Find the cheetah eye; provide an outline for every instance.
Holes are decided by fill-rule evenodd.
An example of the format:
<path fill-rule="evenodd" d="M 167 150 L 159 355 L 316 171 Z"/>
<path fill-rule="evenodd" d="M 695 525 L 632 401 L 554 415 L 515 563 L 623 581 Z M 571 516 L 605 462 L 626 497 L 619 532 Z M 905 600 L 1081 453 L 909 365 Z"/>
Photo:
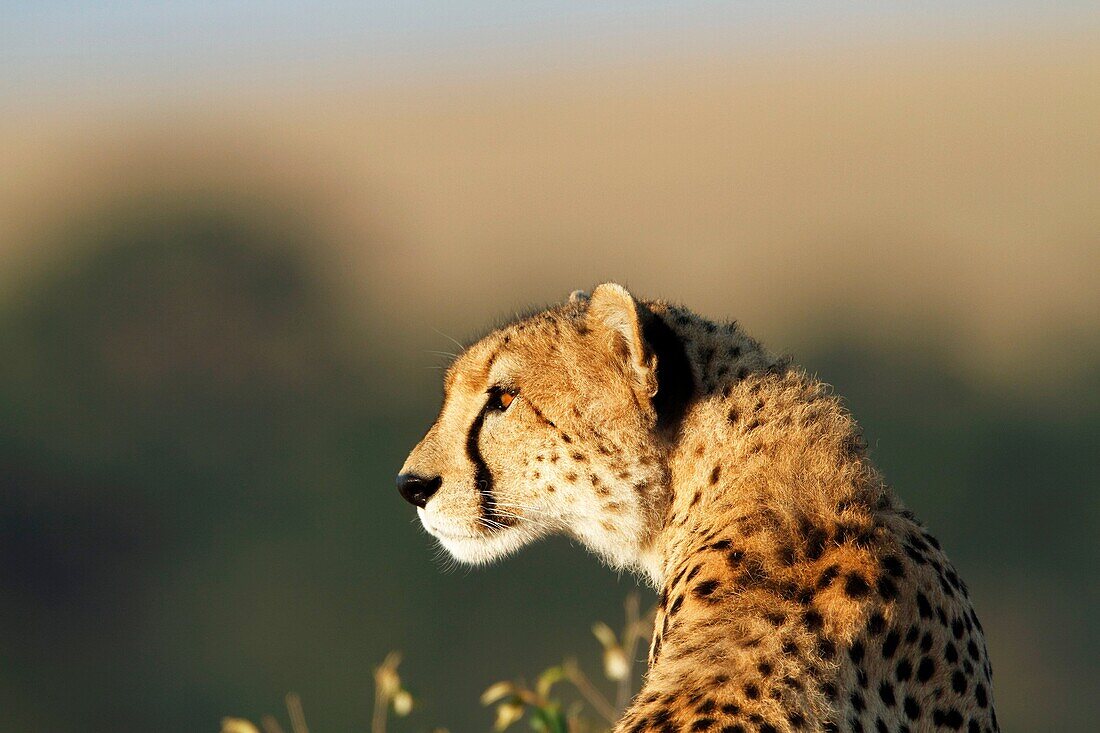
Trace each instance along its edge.
<path fill-rule="evenodd" d="M 514 400 L 519 390 L 506 389 L 499 387 L 494 387 L 489 389 L 488 393 L 489 397 L 485 407 L 486 411 L 504 412 Z"/>

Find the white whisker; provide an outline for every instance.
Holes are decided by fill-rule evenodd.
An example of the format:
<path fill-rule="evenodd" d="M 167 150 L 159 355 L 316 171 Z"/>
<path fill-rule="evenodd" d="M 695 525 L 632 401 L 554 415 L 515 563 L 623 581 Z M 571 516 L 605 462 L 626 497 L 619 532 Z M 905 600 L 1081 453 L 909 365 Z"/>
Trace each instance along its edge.
<path fill-rule="evenodd" d="M 521 510 L 525 512 L 529 512 L 543 516 L 551 516 L 548 512 L 542 509 L 532 506 L 521 504 L 508 502 L 496 501 L 495 506 Z"/>
<path fill-rule="evenodd" d="M 533 525 L 550 531 L 552 528 L 549 524 L 530 517 L 503 510 L 496 508 L 495 512 L 503 516 L 510 517 Z"/>
<path fill-rule="evenodd" d="M 433 331 L 454 343 L 458 348 L 460 352 L 466 349 L 462 343 L 450 336 L 437 329 L 433 328 Z"/>

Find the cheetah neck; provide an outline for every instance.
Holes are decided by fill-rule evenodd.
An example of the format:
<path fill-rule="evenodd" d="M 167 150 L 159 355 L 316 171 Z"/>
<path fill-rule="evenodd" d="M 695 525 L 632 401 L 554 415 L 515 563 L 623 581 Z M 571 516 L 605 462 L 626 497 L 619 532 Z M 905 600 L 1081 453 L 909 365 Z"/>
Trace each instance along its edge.
<path fill-rule="evenodd" d="M 801 543 L 800 527 L 836 520 L 840 513 L 849 512 L 868 518 L 875 504 L 890 501 L 875 470 L 866 459 L 858 427 L 827 386 L 765 351 L 759 344 L 740 332 L 735 324 L 720 327 L 704 321 L 684 323 L 666 314 L 681 338 L 695 374 L 697 392 L 667 453 L 668 486 L 653 542 L 641 553 L 640 563 L 658 590 L 666 587 L 698 550 L 714 543 L 763 533 L 771 544 Z"/>

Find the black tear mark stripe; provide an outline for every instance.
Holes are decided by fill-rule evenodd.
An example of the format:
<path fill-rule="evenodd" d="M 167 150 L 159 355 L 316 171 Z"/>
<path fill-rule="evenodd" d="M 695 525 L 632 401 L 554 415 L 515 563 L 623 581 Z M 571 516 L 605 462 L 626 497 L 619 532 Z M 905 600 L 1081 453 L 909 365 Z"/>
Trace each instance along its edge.
<path fill-rule="evenodd" d="M 507 514 L 500 514 L 497 510 L 494 488 L 494 478 L 482 455 L 479 443 L 481 431 L 487 412 L 483 405 L 471 425 L 467 436 L 466 447 L 467 455 L 475 469 L 475 482 L 478 492 L 483 517 L 497 523 L 507 526 L 514 524 L 514 519 Z M 499 352 L 495 352 L 488 360 L 485 369 L 486 373 L 490 370 Z"/>
<path fill-rule="evenodd" d="M 657 426 L 659 430 L 675 433 L 695 393 L 696 386 L 693 372 L 682 340 L 664 320 L 645 306 L 641 306 L 643 318 L 643 339 L 656 356 L 657 393 L 652 400 L 657 417 Z"/>
<path fill-rule="evenodd" d="M 475 481 L 479 495 L 479 500 L 483 517 L 495 519 L 496 505 L 494 493 L 494 481 L 492 473 L 485 462 L 480 450 L 479 443 L 480 432 L 484 422 L 486 410 L 482 409 L 472 423 L 468 433 L 466 444 L 466 452 L 475 469 Z"/>

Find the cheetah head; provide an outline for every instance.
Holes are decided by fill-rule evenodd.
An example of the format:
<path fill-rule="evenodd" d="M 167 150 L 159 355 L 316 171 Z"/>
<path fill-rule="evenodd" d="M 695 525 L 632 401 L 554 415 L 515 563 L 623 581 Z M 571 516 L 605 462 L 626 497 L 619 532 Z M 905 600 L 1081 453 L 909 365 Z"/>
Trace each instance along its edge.
<path fill-rule="evenodd" d="M 445 373 L 443 403 L 439 416 L 407 459 L 397 480 L 400 493 L 415 507 L 423 525 L 457 561 L 475 564 L 488 563 L 548 534 L 561 533 L 574 537 L 615 567 L 640 567 L 668 498 L 666 458 L 670 435 L 692 391 L 691 369 L 680 341 L 660 317 L 617 284 L 603 284 L 589 296 L 575 292 L 566 303 L 498 329 L 464 350 Z"/>

